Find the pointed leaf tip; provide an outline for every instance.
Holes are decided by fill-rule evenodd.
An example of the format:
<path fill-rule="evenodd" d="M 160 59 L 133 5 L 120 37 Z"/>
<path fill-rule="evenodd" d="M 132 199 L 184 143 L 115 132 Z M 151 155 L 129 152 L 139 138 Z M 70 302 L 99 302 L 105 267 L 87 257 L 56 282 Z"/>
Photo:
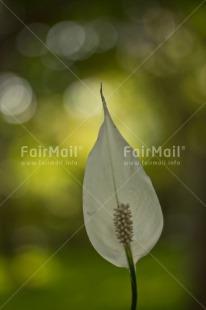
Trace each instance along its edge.
<path fill-rule="evenodd" d="M 101 81 L 100 92 L 100 93 L 102 101 L 103 107 L 104 109 L 107 108 L 106 101 L 104 97 L 103 92 L 102 82 Z"/>

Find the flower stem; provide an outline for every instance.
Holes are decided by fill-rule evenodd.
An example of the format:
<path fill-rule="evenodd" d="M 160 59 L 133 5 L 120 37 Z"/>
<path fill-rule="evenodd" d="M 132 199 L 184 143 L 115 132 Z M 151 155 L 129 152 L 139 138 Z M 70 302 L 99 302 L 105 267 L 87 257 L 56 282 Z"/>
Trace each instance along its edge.
<path fill-rule="evenodd" d="M 134 263 L 131 249 L 129 245 L 126 245 L 125 248 L 125 250 L 129 267 L 130 273 L 131 285 L 132 293 L 132 297 L 131 310 L 136 310 L 137 304 L 137 287 L 136 274 L 135 267 Z"/>

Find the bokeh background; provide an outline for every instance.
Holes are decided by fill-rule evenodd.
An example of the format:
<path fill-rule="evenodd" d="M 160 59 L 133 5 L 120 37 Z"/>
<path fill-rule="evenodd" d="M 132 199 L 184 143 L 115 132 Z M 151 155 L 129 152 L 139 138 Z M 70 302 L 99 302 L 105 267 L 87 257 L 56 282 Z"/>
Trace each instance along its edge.
<path fill-rule="evenodd" d="M 139 310 L 206 309 L 205 279 L 206 275 L 205 174 L 206 96 L 206 4 L 200 1 L 162 1 L 150 0 L 144 1 L 124 0 L 102 1 L 46 0 L 40 1 L 12 0 L 4 2 L 0 1 L 0 199 L 0 309 L 10 310 L 23 309 L 98 309 L 119 310 L 130 309 L 130 284 L 128 271 L 113 266 L 99 256 L 89 243 L 83 223 L 82 208 L 82 181 L 87 157 L 96 139 L 103 117 L 99 94 L 100 82 L 103 81 L 104 91 L 112 117 L 121 132 L 129 143 L 136 148 L 156 146 L 172 147 L 178 145 L 183 147 L 180 158 L 166 158 L 167 164 L 154 165 L 155 157 L 149 160 L 150 165 L 145 165 L 145 169 L 151 178 L 161 203 L 165 220 L 164 231 L 152 254 L 142 259 L 137 266 L 139 298 Z M 33 159 L 27 155 L 21 160 L 21 147 L 25 145 L 31 148 L 36 148 L 59 145 L 64 148 L 78 147 L 78 156 L 69 158 L 67 163 L 50 163 L 46 165 L 28 165 Z M 178 160 L 179 164 L 171 164 L 167 160 Z"/>

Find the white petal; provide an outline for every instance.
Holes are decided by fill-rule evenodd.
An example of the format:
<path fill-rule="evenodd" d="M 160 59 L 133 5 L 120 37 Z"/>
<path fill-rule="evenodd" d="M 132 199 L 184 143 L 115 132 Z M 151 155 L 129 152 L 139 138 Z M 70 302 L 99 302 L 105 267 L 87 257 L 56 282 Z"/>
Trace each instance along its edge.
<path fill-rule="evenodd" d="M 113 218 L 114 210 L 121 203 L 125 204 L 129 203 L 132 214 L 134 237 L 131 245 L 133 257 L 135 263 L 143 256 L 147 254 L 153 247 L 160 237 L 163 226 L 163 218 L 160 205 L 156 194 L 149 178 L 146 174 L 141 165 L 138 157 L 133 156 L 132 152 L 124 159 L 124 148 L 129 145 L 120 134 L 113 122 L 109 114 L 106 104 L 104 104 L 104 110 L 105 118 L 99 132 L 98 138 L 88 158 L 84 179 L 83 198 L 83 208 L 85 225 L 90 241 L 99 254 L 107 260 L 117 266 L 128 268 L 128 265 L 123 245 L 118 240 L 116 236 Z M 133 165 L 124 165 L 125 161 L 133 162 Z"/>

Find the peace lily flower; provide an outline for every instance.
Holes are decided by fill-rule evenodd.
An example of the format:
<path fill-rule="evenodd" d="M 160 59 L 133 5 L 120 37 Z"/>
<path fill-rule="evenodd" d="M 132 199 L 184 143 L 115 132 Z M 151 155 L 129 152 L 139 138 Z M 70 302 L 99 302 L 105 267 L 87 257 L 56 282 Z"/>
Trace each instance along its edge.
<path fill-rule="evenodd" d="M 161 208 L 156 194 L 150 179 L 145 172 L 138 157 L 133 151 L 128 154 L 126 159 L 124 156 L 124 148 L 130 146 L 122 136 L 116 127 L 109 113 L 102 91 L 102 86 L 100 91 L 103 104 L 104 114 L 104 121 L 99 132 L 98 138 L 89 156 L 86 167 L 84 179 L 83 194 L 83 211 L 85 224 L 88 236 L 93 246 L 101 256 L 116 266 L 121 267 L 129 268 L 131 277 L 132 291 L 132 303 L 131 310 L 136 309 L 137 298 L 135 266 L 138 260 L 147 254 L 154 246 L 158 240 L 161 234 L 163 226 L 163 218 Z M 123 164 L 126 160 L 130 162 L 130 165 Z"/>

